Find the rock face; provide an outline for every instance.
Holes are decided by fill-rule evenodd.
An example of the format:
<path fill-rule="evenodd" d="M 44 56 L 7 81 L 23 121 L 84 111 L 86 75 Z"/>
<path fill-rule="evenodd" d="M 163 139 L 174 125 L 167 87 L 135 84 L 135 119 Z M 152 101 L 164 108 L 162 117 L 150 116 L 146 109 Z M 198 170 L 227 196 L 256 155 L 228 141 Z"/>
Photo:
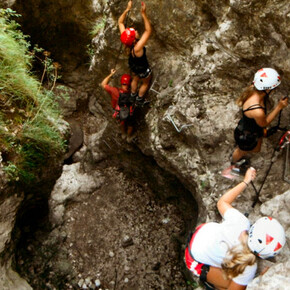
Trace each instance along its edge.
<path fill-rule="evenodd" d="M 220 176 L 221 170 L 229 165 L 229 157 L 234 148 L 233 132 L 241 113 L 234 101 L 242 89 L 251 83 L 254 74 L 260 67 L 272 67 L 278 70 L 282 78 L 282 83 L 271 97 L 274 103 L 289 90 L 290 65 L 289 48 L 290 43 L 288 1 L 235 0 L 225 1 L 204 0 L 200 1 L 147 0 L 146 5 L 154 32 L 147 46 L 148 59 L 153 69 L 154 86 L 147 96 L 152 102 L 139 116 L 136 140 L 132 147 L 138 147 L 144 155 L 149 156 L 162 168 L 174 175 L 192 194 L 199 206 L 198 222 L 217 219 L 216 202 L 219 196 L 234 184 Z M 23 15 L 22 23 L 25 33 L 32 35 L 33 41 L 48 49 L 64 68 L 63 81 L 75 91 L 78 99 L 70 108 L 72 114 L 84 104 L 88 105 L 89 114 L 76 116 L 83 118 L 80 122 L 84 129 L 84 146 L 73 156 L 74 164 L 68 168 L 64 166 L 64 175 L 56 184 L 52 197 L 55 212 L 52 221 L 59 226 L 62 217 L 66 215 L 66 202 L 58 203 L 57 197 L 61 193 L 68 197 L 82 190 L 82 178 L 94 171 L 95 166 L 112 157 L 112 152 L 129 152 L 133 150 L 131 145 L 124 144 L 112 119 L 109 97 L 97 86 L 117 63 L 117 77 L 128 71 L 126 54 L 119 54 L 120 41 L 117 26 L 117 18 L 126 6 L 126 1 L 80 1 L 58 0 L 48 2 L 36 0 L 17 1 L 0 1 L 4 5 L 13 3 L 13 8 Z M 271 215 L 282 221 L 289 243 L 289 184 L 281 180 L 285 158 L 285 149 L 275 162 L 260 195 L 262 206 L 258 205 L 250 215 L 251 222 L 261 215 Z M 276 263 L 261 279 L 252 282 L 249 289 L 286 289 L 287 277 L 289 250 L 286 246 Z M 252 165 L 259 170 L 255 185 L 259 187 L 268 168 L 273 148 L 277 146 L 279 134 L 264 140 L 262 152 L 252 157 Z M 249 211 L 256 192 L 249 187 L 236 203 L 237 208 L 243 212 Z M 143 31 L 139 9 L 139 4 L 134 2 L 127 24 Z M 281 126 L 290 126 L 289 107 L 282 111 Z M 5 225 L 9 225 L 10 230 L 5 231 L 4 243 L 13 228 L 13 213 L 9 220 L 4 220 Z M 86 54 L 86 45 L 90 43 L 89 34 L 92 30 L 91 63 Z M 91 181 L 84 185 L 96 187 L 94 175 L 85 177 Z M 67 181 L 62 179 L 70 172 L 74 172 Z M 118 86 L 118 80 L 114 79 L 111 83 Z M 77 180 L 79 189 L 73 186 Z M 69 180 L 73 182 L 69 185 L 65 183 Z M 67 192 L 62 189 L 65 184 Z"/>

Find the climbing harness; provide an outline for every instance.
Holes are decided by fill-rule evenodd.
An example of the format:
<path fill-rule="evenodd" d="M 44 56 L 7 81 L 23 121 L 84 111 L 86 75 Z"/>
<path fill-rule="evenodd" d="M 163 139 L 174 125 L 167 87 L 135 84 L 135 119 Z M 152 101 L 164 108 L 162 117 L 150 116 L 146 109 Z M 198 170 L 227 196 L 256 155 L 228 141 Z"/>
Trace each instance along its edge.
<path fill-rule="evenodd" d="M 177 126 L 172 117 L 168 112 L 165 116 L 165 118 L 169 120 L 173 125 L 177 132 L 179 133 L 184 129 L 188 127 L 195 125 L 193 124 L 186 124 L 182 125 L 179 129 Z M 170 105 L 169 110 L 173 108 L 173 106 L 171 106 Z"/>
<path fill-rule="evenodd" d="M 273 164 L 276 161 L 279 154 L 282 150 L 283 149 L 287 146 L 286 157 L 287 158 L 288 153 L 289 155 L 290 134 L 290 131 L 285 132 L 280 139 L 279 144 L 274 150 L 271 157 L 271 161 L 268 169 L 260 186 L 259 190 L 257 190 L 253 182 L 251 182 L 253 188 L 256 194 L 254 201 L 252 204 L 252 207 L 253 209 L 259 200 L 259 197 L 260 193 L 269 174 Z M 284 178 L 284 180 L 288 182 L 290 181 L 285 180 L 285 174 L 287 173 L 285 169 Z M 286 164 L 288 162 L 286 158 Z M 286 169 L 288 170 L 288 165 Z"/>

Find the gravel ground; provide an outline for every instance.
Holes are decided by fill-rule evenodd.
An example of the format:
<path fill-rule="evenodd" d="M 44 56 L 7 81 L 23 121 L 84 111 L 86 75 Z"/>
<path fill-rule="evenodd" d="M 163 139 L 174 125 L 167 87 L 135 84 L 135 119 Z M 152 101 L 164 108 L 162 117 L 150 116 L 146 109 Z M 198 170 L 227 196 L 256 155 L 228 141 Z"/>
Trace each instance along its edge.
<path fill-rule="evenodd" d="M 183 249 L 186 238 L 186 219 L 183 211 L 176 200 L 167 201 L 158 199 L 146 183 L 142 185 L 134 180 L 129 180 L 121 171 L 111 167 L 103 170 L 106 181 L 102 187 L 88 196 L 81 197 L 80 201 L 67 204 L 64 225 L 51 231 L 47 225 L 42 227 L 22 240 L 22 247 L 18 250 L 17 261 L 17 268 L 21 275 L 25 277 L 34 289 L 189 289 L 183 274 L 184 266 L 182 259 Z M 196 213 L 191 213 L 193 218 Z"/>

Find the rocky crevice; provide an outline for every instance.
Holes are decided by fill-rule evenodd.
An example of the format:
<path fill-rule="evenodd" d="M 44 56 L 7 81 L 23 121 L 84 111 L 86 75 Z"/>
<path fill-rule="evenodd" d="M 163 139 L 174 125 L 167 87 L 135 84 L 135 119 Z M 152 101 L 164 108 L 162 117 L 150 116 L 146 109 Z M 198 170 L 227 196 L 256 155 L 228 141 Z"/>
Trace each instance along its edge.
<path fill-rule="evenodd" d="M 239 109 L 233 102 L 243 88 L 249 84 L 255 71 L 262 66 L 274 67 L 281 73 L 282 83 L 275 95 L 274 102 L 289 90 L 288 82 L 290 69 L 289 58 L 289 19 L 286 1 L 240 1 L 236 0 L 217 2 L 212 0 L 196 1 L 147 1 L 148 12 L 154 31 L 152 38 L 148 43 L 148 57 L 153 69 L 154 89 L 160 93 L 149 91 L 150 106 L 139 115 L 136 141 L 132 144 L 127 144 L 121 140 L 118 127 L 112 119 L 109 97 L 97 86 L 117 62 L 117 78 L 112 80 L 113 85 L 118 85 L 118 77 L 124 72 L 128 72 L 126 54 L 118 56 L 119 38 L 116 20 L 126 5 L 126 1 L 80 1 L 58 0 L 51 3 L 39 0 L 30 2 L 16 1 L 1 1 L 5 5 L 9 4 L 21 14 L 23 30 L 32 37 L 32 41 L 52 52 L 52 57 L 63 65 L 63 83 L 70 88 L 70 99 L 61 103 L 66 118 L 78 124 L 74 127 L 83 129 L 83 147 L 71 156 L 70 165 L 64 165 L 63 175 L 57 182 L 52 194 L 51 206 L 55 209 L 51 219 L 53 226 L 46 231 L 36 230 L 18 252 L 17 261 L 19 271 L 31 284 L 50 289 L 55 285 L 62 287 L 106 287 L 110 289 L 129 286 L 135 288 L 138 276 L 142 285 L 148 283 L 153 286 L 186 288 L 178 253 L 182 252 L 180 245 L 185 244 L 185 226 L 191 218 L 195 222 L 196 207 L 177 210 L 175 201 L 191 193 L 199 207 L 198 222 L 219 219 L 215 205 L 218 197 L 235 183 L 223 179 L 219 174 L 229 163 L 229 156 L 234 148 L 233 131 L 239 117 Z M 94 227 L 83 233 L 84 237 L 78 236 L 77 231 L 88 223 L 87 211 L 92 218 L 95 209 L 103 212 L 103 221 L 100 216 L 89 223 L 97 224 L 100 231 L 110 230 L 110 224 L 116 225 L 116 221 L 108 217 L 105 211 L 118 212 L 108 195 L 109 183 L 113 183 L 113 174 L 124 188 L 115 188 L 112 197 L 118 191 L 124 202 L 128 202 L 129 215 L 128 219 L 132 225 L 136 222 L 145 226 L 132 228 L 129 237 L 134 243 L 127 248 L 122 246 L 124 236 L 105 240 L 113 250 L 103 247 L 104 260 L 92 254 L 101 252 L 94 243 L 81 244 L 80 240 L 99 240 Z M 284 151 L 274 164 L 260 197 L 261 203 L 250 214 L 251 222 L 261 215 L 271 215 L 282 221 L 289 241 L 289 211 L 288 207 L 289 185 L 281 179 L 285 155 Z M 274 285 L 287 285 L 287 275 L 289 250 L 287 246 L 272 269 L 280 269 L 283 277 L 277 281 L 270 271 L 261 280 L 257 279 L 250 285 L 251 289 L 270 289 Z M 144 247 L 150 247 L 147 258 L 140 248 L 140 259 L 148 262 L 148 271 L 134 276 L 131 267 L 136 263 L 128 258 L 138 257 L 138 235 L 143 231 L 147 233 L 153 222 L 153 226 L 160 225 L 151 241 L 147 236 Z M 260 185 L 269 164 L 270 157 L 278 139 L 278 134 L 264 141 L 262 152 L 252 157 L 252 163 L 258 170 L 257 185 Z M 255 193 L 249 188 L 239 199 L 236 205 L 243 213 L 249 211 Z M 167 229 L 157 213 L 174 216 L 178 210 L 190 212 L 190 216 L 186 218 L 179 212 L 173 224 L 173 232 Z M 139 13 L 139 8 L 135 2 L 128 23 L 141 31 L 143 27 Z M 178 243 L 163 244 L 155 248 L 159 234 L 178 236 Z M 73 188 L 62 179 L 70 174 L 89 191 L 83 192 L 82 187 Z M 123 258 L 122 270 L 111 273 L 107 265 L 115 265 L 117 257 Z M 168 119 L 169 114 L 179 127 L 187 123 L 192 125 L 178 133 Z M 143 211 L 141 217 L 132 209 L 138 206 L 132 198 L 136 192 Z M 86 52 L 91 37 L 89 32 L 97 28 L 91 46 L 91 62 Z M 173 248 L 174 255 L 166 257 L 173 263 L 168 266 L 161 261 L 161 253 L 169 254 Z M 282 114 L 282 127 L 290 124 L 288 107 Z M 16 216 L 15 206 L 8 222 L 11 230 Z M 163 194 L 166 183 L 172 176 L 176 178 L 167 191 Z M 98 264 L 103 270 L 96 273 L 91 272 L 91 264 Z M 5 202 L 19 204 L 18 198 L 12 196 Z M 62 202 L 54 200 L 59 193 L 64 194 Z M 107 208 L 100 201 L 108 198 Z M 91 185 L 83 178 L 84 174 L 91 181 Z M 174 275 L 173 284 L 166 284 Z M 132 155 L 141 163 L 135 164 Z M 55 251 L 56 245 L 60 245 L 59 251 Z M 29 260 L 31 253 L 36 256 Z M 41 284 L 37 279 L 41 275 Z M 84 252 L 78 253 L 85 246 Z"/>

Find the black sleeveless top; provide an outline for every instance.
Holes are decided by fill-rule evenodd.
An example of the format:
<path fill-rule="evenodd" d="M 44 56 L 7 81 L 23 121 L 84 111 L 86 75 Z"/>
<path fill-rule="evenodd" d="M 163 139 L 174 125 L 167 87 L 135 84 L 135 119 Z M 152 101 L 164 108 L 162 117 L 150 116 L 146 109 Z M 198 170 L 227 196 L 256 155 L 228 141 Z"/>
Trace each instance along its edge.
<path fill-rule="evenodd" d="M 143 54 L 140 58 L 135 55 L 134 48 L 133 46 L 130 50 L 129 60 L 128 61 L 130 69 L 133 73 L 138 74 L 145 73 L 149 67 L 149 65 L 146 54 L 146 49 L 147 48 L 143 47 Z"/>
<path fill-rule="evenodd" d="M 259 137 L 262 137 L 263 135 L 263 127 L 261 127 L 256 123 L 255 119 L 247 117 L 244 113 L 248 111 L 254 110 L 257 109 L 263 109 L 266 115 L 266 108 L 259 105 L 259 104 L 255 104 L 242 111 L 243 115 L 241 122 L 243 125 L 243 131 L 249 131 L 247 132 L 257 133 Z"/>

